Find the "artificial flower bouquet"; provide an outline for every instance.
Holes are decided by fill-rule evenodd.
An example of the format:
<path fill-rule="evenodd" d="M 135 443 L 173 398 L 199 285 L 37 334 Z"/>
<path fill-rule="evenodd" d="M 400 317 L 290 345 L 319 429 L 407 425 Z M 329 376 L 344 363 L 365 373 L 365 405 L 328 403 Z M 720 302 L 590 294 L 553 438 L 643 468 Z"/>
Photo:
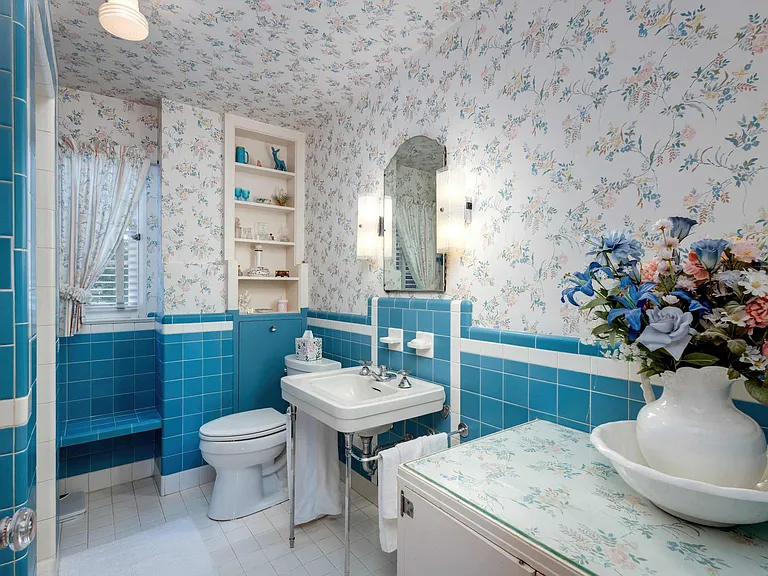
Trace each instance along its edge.
<path fill-rule="evenodd" d="M 661 237 L 653 258 L 643 260 L 643 246 L 625 230 L 613 230 L 604 237 L 589 239 L 593 260 L 584 271 L 566 276 L 569 285 L 562 291 L 562 300 L 589 312 L 599 324 L 591 331 L 593 336 L 613 358 L 641 361 L 641 375 L 650 376 L 685 367 L 719 366 L 727 368 L 730 380 L 744 379 L 749 394 L 762 404 L 768 404 L 768 264 L 755 241 L 743 239 L 704 239 L 692 242 L 687 249 L 682 245 L 697 222 L 684 216 L 659 220 L 654 227 Z"/>

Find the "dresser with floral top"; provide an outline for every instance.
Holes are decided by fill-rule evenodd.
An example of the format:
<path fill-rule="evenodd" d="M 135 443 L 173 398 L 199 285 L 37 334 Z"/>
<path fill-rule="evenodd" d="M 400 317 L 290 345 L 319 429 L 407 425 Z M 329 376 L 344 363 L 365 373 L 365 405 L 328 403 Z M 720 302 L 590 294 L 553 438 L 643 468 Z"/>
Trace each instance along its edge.
<path fill-rule="evenodd" d="M 443 576 L 483 575 L 606 576 L 629 575 L 647 576 L 654 575 L 749 576 L 768 575 L 768 523 L 720 530 L 687 523 L 660 510 L 625 484 L 604 457 L 590 444 L 589 435 L 539 419 L 403 465 L 398 474 L 401 502 L 407 508 L 398 525 L 398 576 L 411 576 L 419 562 L 435 562 L 440 568 L 426 571 Z M 487 566 L 475 572 L 469 568 L 484 558 Z"/>

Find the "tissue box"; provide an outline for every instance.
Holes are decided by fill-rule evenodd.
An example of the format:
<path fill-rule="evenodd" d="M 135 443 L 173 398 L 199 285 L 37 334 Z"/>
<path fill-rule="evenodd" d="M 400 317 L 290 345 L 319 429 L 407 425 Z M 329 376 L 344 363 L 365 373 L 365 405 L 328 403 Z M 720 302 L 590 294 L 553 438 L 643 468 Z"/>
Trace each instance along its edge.
<path fill-rule="evenodd" d="M 296 349 L 295 353 L 298 360 L 307 361 L 316 361 L 322 359 L 322 338 L 303 338 L 296 338 L 295 343 Z"/>

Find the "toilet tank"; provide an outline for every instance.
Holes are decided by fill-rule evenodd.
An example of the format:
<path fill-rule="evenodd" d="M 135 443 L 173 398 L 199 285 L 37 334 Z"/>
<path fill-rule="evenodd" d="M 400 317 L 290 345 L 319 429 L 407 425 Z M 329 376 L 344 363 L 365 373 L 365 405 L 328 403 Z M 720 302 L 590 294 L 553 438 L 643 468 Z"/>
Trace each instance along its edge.
<path fill-rule="evenodd" d="M 324 358 L 316 361 L 306 361 L 298 360 L 295 354 L 285 356 L 286 375 L 291 375 L 318 372 L 322 372 L 341 369 L 342 367 L 340 362 Z"/>

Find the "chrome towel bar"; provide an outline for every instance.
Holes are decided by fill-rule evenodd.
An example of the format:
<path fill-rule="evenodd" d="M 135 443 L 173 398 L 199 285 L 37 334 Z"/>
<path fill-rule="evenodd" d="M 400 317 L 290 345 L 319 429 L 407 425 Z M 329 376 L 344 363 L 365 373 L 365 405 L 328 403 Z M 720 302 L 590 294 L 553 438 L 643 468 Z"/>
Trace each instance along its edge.
<path fill-rule="evenodd" d="M 380 459 L 379 452 L 384 449 L 392 447 L 400 443 L 399 441 L 394 443 L 388 444 L 377 447 L 377 454 L 368 457 L 360 456 L 356 453 L 354 448 L 350 456 L 359 462 L 364 463 L 376 461 Z M 447 433 L 449 437 L 458 435 L 462 438 L 467 438 L 470 432 L 468 425 L 462 422 L 458 426 L 457 430 Z M 436 433 L 432 428 L 428 434 L 428 435 L 432 435 Z M 411 439 L 405 439 L 400 442 L 408 441 Z"/>

